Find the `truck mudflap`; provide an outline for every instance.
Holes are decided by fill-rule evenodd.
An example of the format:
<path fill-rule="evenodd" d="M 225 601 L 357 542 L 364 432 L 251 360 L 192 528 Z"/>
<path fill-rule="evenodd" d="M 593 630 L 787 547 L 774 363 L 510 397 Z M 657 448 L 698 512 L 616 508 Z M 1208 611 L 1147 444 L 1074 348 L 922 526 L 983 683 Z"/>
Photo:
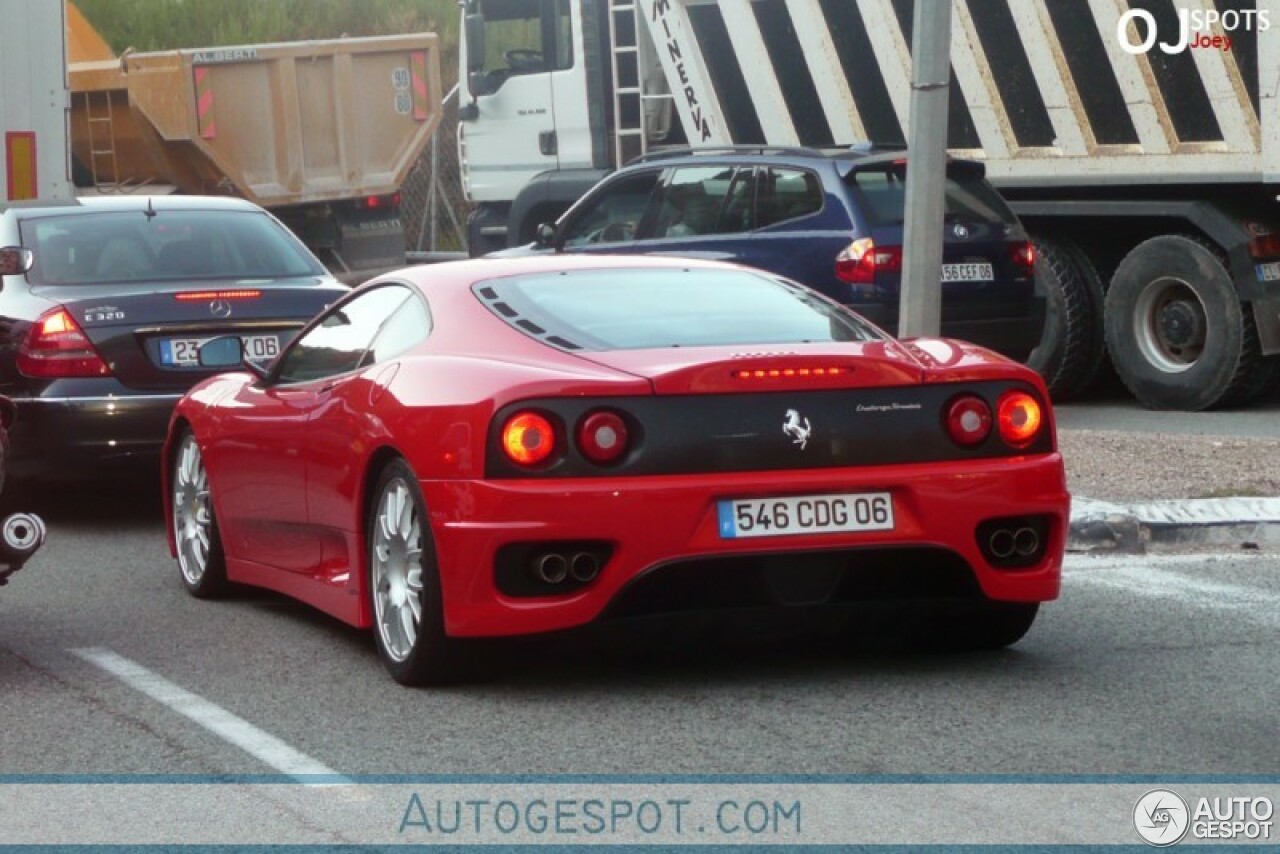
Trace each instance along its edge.
<path fill-rule="evenodd" d="M 405 262 L 406 238 L 402 220 L 397 209 L 393 212 L 365 211 L 340 207 L 335 210 L 338 232 L 338 242 L 334 251 L 343 266 L 350 270 L 363 270 L 403 266 Z"/>
<path fill-rule="evenodd" d="M 358 202 L 339 202 L 326 205 L 303 205 L 279 210 L 275 212 L 284 224 L 300 238 L 335 275 L 364 271 L 392 269 L 405 266 L 406 236 L 398 202 L 395 195 L 366 198 Z"/>
<path fill-rule="evenodd" d="M 1261 353 L 1265 356 L 1275 356 L 1280 355 L 1280 296 L 1261 299 L 1255 299 L 1252 303 L 1253 314 L 1258 333 L 1259 344 Z"/>

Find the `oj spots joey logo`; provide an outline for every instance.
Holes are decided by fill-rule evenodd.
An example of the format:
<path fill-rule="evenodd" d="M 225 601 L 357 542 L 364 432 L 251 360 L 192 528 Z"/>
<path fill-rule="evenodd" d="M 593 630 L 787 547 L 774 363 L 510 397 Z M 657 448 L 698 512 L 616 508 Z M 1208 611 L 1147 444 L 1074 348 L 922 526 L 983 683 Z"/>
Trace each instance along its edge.
<path fill-rule="evenodd" d="M 1178 35 L 1176 42 L 1159 41 L 1159 49 L 1167 54 L 1178 54 L 1187 49 L 1210 49 L 1228 52 L 1233 49 L 1233 33 L 1240 30 L 1259 32 L 1269 29 L 1269 9 L 1256 9 L 1219 11 L 1215 9 L 1177 9 Z M 1119 16 L 1116 28 L 1116 36 L 1122 49 L 1129 54 L 1145 54 L 1157 45 L 1157 18 L 1145 9 L 1131 9 Z M 1144 26 L 1136 25 L 1139 20 Z"/>
<path fill-rule="evenodd" d="M 798 444 L 802 450 L 806 447 L 807 441 L 811 434 L 812 429 L 809 419 L 801 416 L 796 409 L 788 409 L 785 416 L 785 420 L 782 428 L 784 433 L 792 438 L 794 444 Z"/>

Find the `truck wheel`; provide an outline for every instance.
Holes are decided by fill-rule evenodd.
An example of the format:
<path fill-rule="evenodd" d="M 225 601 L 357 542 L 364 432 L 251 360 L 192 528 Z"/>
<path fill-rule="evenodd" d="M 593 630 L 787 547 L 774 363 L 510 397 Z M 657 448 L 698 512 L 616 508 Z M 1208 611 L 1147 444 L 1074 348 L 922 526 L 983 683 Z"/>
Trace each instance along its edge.
<path fill-rule="evenodd" d="M 1028 363 L 1041 373 L 1055 401 L 1066 401 L 1083 393 L 1098 373 L 1105 351 L 1102 315 L 1104 297 L 1099 277 L 1083 252 L 1070 244 L 1037 237 L 1034 242 L 1038 259 L 1037 273 L 1050 301 L 1045 326 L 1056 325 L 1055 329 L 1047 328 L 1042 349 Z"/>
<path fill-rule="evenodd" d="M 1143 405 L 1153 409 L 1197 411 L 1228 404 L 1247 390 L 1259 369 L 1261 357 L 1251 315 L 1240 302 L 1228 272 L 1213 252 L 1194 237 L 1160 236 L 1142 242 L 1120 262 L 1105 299 L 1106 342 L 1115 370 L 1124 384 Z"/>

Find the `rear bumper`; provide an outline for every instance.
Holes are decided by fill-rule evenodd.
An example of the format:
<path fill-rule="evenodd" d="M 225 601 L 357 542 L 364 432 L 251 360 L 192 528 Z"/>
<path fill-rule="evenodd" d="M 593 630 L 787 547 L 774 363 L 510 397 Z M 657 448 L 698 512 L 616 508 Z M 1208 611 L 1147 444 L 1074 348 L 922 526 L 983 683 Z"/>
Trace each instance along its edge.
<path fill-rule="evenodd" d="M 1061 455 L 1054 453 L 1036 457 L 972 463 L 923 464 L 706 476 L 686 475 L 634 479 L 422 481 L 422 489 L 429 508 L 442 586 L 446 632 L 455 636 L 514 635 L 568 628 L 594 621 L 610 609 L 625 610 L 628 589 L 649 573 L 703 574 L 707 581 L 726 578 L 717 567 L 708 573 L 707 560 L 729 559 L 729 587 L 743 583 L 731 570 L 741 561 L 781 558 L 783 563 L 833 555 L 846 562 L 840 570 L 855 576 L 873 563 L 877 571 L 905 575 L 913 569 L 911 550 L 940 554 L 961 571 L 969 588 L 993 600 L 1036 602 L 1058 596 L 1069 504 Z M 718 500 L 886 490 L 892 494 L 896 525 L 893 531 L 727 539 L 719 536 Z M 499 589 L 496 570 L 502 549 L 580 541 L 599 543 L 607 557 L 593 582 L 560 595 L 512 596 Z M 989 519 L 1039 515 L 1048 523 L 1043 556 L 1033 566 L 999 570 L 984 558 L 977 537 L 978 526 Z"/>
<path fill-rule="evenodd" d="M 81 477 L 105 470 L 135 471 L 145 477 L 154 473 L 145 467 L 158 462 L 170 417 L 181 393 L 32 398 L 15 398 L 18 414 L 10 433 L 9 475 L 16 478 L 60 479 Z"/>

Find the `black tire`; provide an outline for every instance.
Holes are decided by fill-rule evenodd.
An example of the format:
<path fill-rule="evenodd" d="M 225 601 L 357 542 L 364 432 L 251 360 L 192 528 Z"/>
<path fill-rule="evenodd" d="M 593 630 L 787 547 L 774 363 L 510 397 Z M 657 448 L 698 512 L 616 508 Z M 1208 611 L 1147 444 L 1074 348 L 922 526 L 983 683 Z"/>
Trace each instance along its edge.
<path fill-rule="evenodd" d="M 985 600 L 949 602 L 929 607 L 911 637 L 912 645 L 919 649 L 932 652 L 965 652 L 1000 649 L 1015 644 L 1027 634 L 1037 617 L 1040 603 L 1001 602 Z"/>
<path fill-rule="evenodd" d="M 1084 253 L 1074 246 L 1043 238 L 1034 238 L 1037 257 L 1037 275 L 1048 299 L 1045 334 L 1041 346 L 1027 363 L 1042 375 L 1055 402 L 1069 400 L 1083 393 L 1098 374 L 1105 352 L 1105 337 L 1102 314 L 1104 298 L 1100 279 Z"/>
<path fill-rule="evenodd" d="M 445 636 L 442 599 L 437 561 L 426 508 L 416 476 L 404 460 L 396 459 L 387 464 L 378 475 L 366 514 L 365 545 L 368 568 L 369 607 L 377 650 L 390 675 L 400 684 L 412 686 L 440 685 L 458 681 L 465 673 L 460 642 Z M 418 571 L 417 600 L 419 605 L 416 624 L 409 633 L 402 620 L 406 607 L 412 615 L 411 599 L 416 585 L 411 581 L 415 567 Z M 394 529 L 383 528 L 381 518 L 387 512 L 398 520 Z M 397 512 L 386 502 L 409 501 L 408 513 Z M 401 531 L 401 519 L 407 518 L 408 530 Z"/>
<path fill-rule="evenodd" d="M 1280 357 L 1259 357 L 1250 360 L 1244 376 L 1240 377 L 1226 397 L 1219 401 L 1217 407 L 1232 407 L 1250 404 L 1265 395 L 1280 376 Z M 1251 308 L 1243 308 L 1246 349 L 1260 354 L 1261 346 L 1255 319 Z M 1184 236 L 1209 250 L 1224 268 L 1229 270 L 1228 255 L 1218 246 L 1200 235 L 1189 234 Z"/>
<path fill-rule="evenodd" d="M 212 494 L 199 446 L 192 432 L 187 430 L 180 437 L 175 447 L 169 479 L 179 574 L 181 581 L 190 594 L 199 599 L 214 599 L 224 596 L 229 588 L 226 572 L 225 556 L 215 515 Z"/>
<path fill-rule="evenodd" d="M 1227 269 L 1215 254 L 1197 238 L 1182 236 L 1159 236 L 1139 244 L 1120 262 L 1107 293 L 1105 316 L 1106 341 L 1114 369 L 1126 387 L 1143 405 L 1153 409 L 1196 411 L 1232 404 L 1256 385 L 1261 355 L 1250 311 L 1241 304 Z"/>

